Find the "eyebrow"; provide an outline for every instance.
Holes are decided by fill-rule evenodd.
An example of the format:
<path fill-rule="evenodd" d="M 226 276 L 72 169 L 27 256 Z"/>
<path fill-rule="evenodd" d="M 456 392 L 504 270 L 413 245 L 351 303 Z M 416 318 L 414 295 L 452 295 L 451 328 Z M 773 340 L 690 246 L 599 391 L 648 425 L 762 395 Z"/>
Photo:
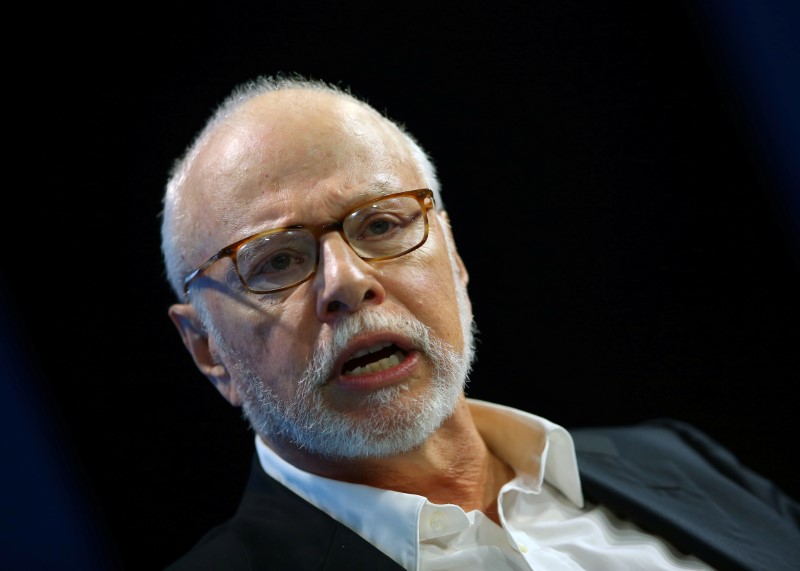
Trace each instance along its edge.
<path fill-rule="evenodd" d="M 391 182 L 381 181 L 367 184 L 367 185 L 353 194 L 342 204 L 344 208 L 344 212 L 348 212 L 358 205 L 395 193 L 401 192 L 405 189 Z M 239 239 L 248 238 L 267 231 L 278 228 L 286 228 L 298 226 L 305 227 L 311 227 L 323 225 L 328 223 L 316 224 L 310 224 L 306 222 L 274 223 L 262 226 L 257 230 L 253 231 Z M 234 243 L 239 240 L 235 240 L 229 243 Z"/>
<path fill-rule="evenodd" d="M 370 184 L 364 189 L 358 191 L 346 201 L 351 207 L 359 204 L 391 194 L 401 192 L 405 189 L 389 182 L 380 181 L 375 183 Z"/>

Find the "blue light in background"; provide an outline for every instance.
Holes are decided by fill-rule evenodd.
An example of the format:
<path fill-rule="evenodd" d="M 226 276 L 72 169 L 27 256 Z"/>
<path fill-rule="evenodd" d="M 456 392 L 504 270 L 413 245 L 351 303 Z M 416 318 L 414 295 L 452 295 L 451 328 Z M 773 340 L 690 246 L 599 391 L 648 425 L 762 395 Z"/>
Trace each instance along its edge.
<path fill-rule="evenodd" d="M 740 126 L 750 140 L 750 148 L 769 186 L 775 218 L 783 230 L 796 262 L 800 262 L 800 46 L 800 3 L 796 0 L 695 0 L 689 5 L 696 9 L 701 37 L 705 39 L 738 115 Z"/>
<path fill-rule="evenodd" d="M 0 457 L 3 463 L 0 472 L 0 568 L 11 571 L 79 570 L 90 571 L 111 569 L 107 537 L 94 518 L 85 483 L 80 481 L 70 449 L 59 433 L 55 412 L 45 396 L 32 351 L 17 318 L 11 315 L 9 299 L 0 281 L 0 419 Z"/>

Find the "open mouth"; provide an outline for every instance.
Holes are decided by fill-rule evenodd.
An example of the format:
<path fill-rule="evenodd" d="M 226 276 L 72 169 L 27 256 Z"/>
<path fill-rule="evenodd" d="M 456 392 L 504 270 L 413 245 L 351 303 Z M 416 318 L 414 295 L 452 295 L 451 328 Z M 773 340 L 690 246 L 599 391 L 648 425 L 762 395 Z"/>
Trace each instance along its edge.
<path fill-rule="evenodd" d="M 353 376 L 374 373 L 382 371 L 398 365 L 406 358 L 406 352 L 393 343 L 389 342 L 385 342 L 368 347 L 357 351 L 353 357 L 345 363 L 342 370 L 342 374 L 348 376 Z"/>

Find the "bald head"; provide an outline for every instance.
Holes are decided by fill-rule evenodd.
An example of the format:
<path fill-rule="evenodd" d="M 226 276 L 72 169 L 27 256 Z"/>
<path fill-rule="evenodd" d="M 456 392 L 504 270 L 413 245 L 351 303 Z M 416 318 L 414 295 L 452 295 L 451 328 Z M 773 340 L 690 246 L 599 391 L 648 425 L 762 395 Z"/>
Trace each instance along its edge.
<path fill-rule="evenodd" d="M 295 78 L 261 78 L 238 88 L 224 101 L 174 168 L 165 193 L 162 226 L 162 248 L 169 281 L 176 293 L 182 296 L 182 282 L 185 275 L 231 240 L 258 229 L 254 208 L 267 215 L 272 204 L 279 206 L 289 200 L 289 189 L 305 188 L 312 194 L 317 186 L 328 184 L 335 179 L 339 185 L 380 184 L 393 187 L 400 175 L 420 180 L 420 186 L 431 187 L 438 196 L 439 187 L 434 168 L 425 152 L 403 128 L 347 92 L 332 85 Z"/>

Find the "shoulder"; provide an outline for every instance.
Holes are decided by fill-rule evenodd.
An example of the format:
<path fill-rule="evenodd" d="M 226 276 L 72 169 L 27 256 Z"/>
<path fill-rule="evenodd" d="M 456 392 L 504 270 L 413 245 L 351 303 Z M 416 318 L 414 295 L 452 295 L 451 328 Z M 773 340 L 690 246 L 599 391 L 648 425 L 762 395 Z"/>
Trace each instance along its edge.
<path fill-rule="evenodd" d="M 673 419 L 658 419 L 632 426 L 583 428 L 570 431 L 573 437 L 584 495 L 592 502 L 604 505 L 619 515 L 668 540 L 684 553 L 692 553 L 720 569 L 794 569 L 786 564 L 800 557 L 800 505 L 770 481 L 742 463 L 726 448 L 695 426 Z"/>
<path fill-rule="evenodd" d="M 321 546 L 334 536 L 337 522 L 265 475 L 263 477 L 251 478 L 237 511 L 233 517 L 204 534 L 194 546 L 179 559 L 165 569 L 169 571 L 193 571 L 226 569 L 232 571 L 266 568 L 295 569 L 311 569 L 320 567 L 315 561 L 324 560 L 325 554 Z"/>
<path fill-rule="evenodd" d="M 189 551 L 176 561 L 165 567 L 165 571 L 213 571 L 221 569 L 240 570 L 256 569 L 255 564 L 252 560 L 245 545 L 241 542 L 237 533 L 228 528 L 228 523 L 209 532 Z"/>
<path fill-rule="evenodd" d="M 599 426 L 578 428 L 570 430 L 576 445 L 576 450 L 584 452 L 611 453 L 616 454 L 634 449 L 645 449 L 642 451 L 669 451 L 673 454 L 707 455 L 711 453 L 726 451 L 722 446 L 695 426 L 679 420 L 668 418 L 658 418 L 634 425 L 618 426 Z"/>
<path fill-rule="evenodd" d="M 597 464 L 604 460 L 648 469 L 655 464 L 661 467 L 668 465 L 695 473 L 705 473 L 721 475 L 736 480 L 746 480 L 751 477 L 758 480 L 759 476 L 741 464 L 729 450 L 697 427 L 679 420 L 668 418 L 658 418 L 638 424 L 626 426 L 606 426 L 578 428 L 570 431 L 575 444 L 576 454 L 585 463 Z"/>
<path fill-rule="evenodd" d="M 679 480 L 691 481 L 693 486 L 712 495 L 727 491 L 737 495 L 744 494 L 758 501 L 759 505 L 769 508 L 797 526 L 800 521 L 800 505 L 769 480 L 752 468 L 741 463 L 731 451 L 699 428 L 683 421 L 670 418 L 658 418 L 637 425 L 581 428 L 571 430 L 582 476 L 590 480 L 604 480 L 614 473 L 645 479 L 651 485 L 664 487 Z"/>
<path fill-rule="evenodd" d="M 656 458 L 689 467 L 693 466 L 711 468 L 724 473 L 728 476 L 736 478 L 745 475 L 756 475 L 747 469 L 726 447 L 698 428 L 688 423 L 670 418 L 658 418 L 634 425 L 579 428 L 570 431 L 575 443 L 577 454 L 587 456 L 593 454 L 618 456 L 629 461 L 647 462 Z"/>
<path fill-rule="evenodd" d="M 217 571 L 221 569 L 236 571 L 268 569 L 294 570 L 311 569 L 378 569 L 397 568 L 396 564 L 353 531 L 268 476 L 261 468 L 256 458 L 245 492 L 235 515 L 227 521 L 206 533 L 187 553 L 167 567 L 165 571 Z"/>

